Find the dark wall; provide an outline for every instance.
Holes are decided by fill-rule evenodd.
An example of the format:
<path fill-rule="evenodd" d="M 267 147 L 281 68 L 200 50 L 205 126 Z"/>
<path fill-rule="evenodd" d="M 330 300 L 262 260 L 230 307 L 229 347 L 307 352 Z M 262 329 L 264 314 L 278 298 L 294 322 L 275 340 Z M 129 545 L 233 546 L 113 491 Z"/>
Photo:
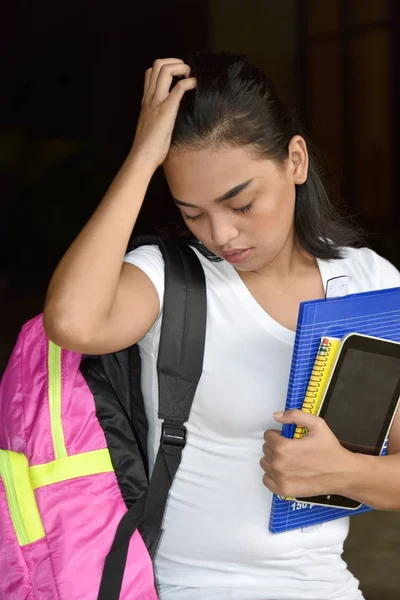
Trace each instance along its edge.
<path fill-rule="evenodd" d="M 56 3 L 45 0 L 36 4 L 21 0 L 8 5 L 2 25 L 1 52 L 4 61 L 2 93 L 0 97 L 0 120 L 2 127 L 0 138 L 1 207 L 0 234 L 0 301 L 1 305 L 0 372 L 4 367 L 20 325 L 42 309 L 46 286 L 56 264 L 99 202 L 124 159 L 132 143 L 142 95 L 144 72 L 157 57 L 176 56 L 184 58 L 189 51 L 208 48 L 209 19 L 208 2 L 201 0 L 138 1 L 74 0 Z M 152 181 L 137 226 L 138 232 L 150 232 L 177 217 L 161 172 L 157 172 Z"/>
<path fill-rule="evenodd" d="M 189 50 L 204 49 L 246 52 L 271 75 L 289 105 L 303 107 L 303 117 L 328 160 L 343 197 L 362 220 L 365 211 L 369 211 L 365 221 L 373 246 L 400 265 L 397 220 L 388 212 L 382 215 L 382 206 L 398 206 L 395 197 L 396 161 L 384 138 L 374 141 L 371 132 L 384 129 L 376 125 L 377 113 L 385 116 L 386 131 L 395 139 L 398 119 L 393 99 L 398 89 L 397 70 L 399 16 L 398 3 L 381 0 L 362 4 L 359 0 L 326 0 L 323 5 L 317 0 L 172 0 L 133 1 L 79 0 L 57 3 L 44 0 L 39 3 L 18 0 L 6 7 L 0 41 L 4 65 L 0 111 L 0 162 L 2 217 L 0 221 L 0 298 L 6 333 L 0 344 L 0 361 L 2 366 L 20 324 L 41 309 L 46 285 L 58 260 L 97 205 L 130 148 L 140 107 L 144 72 L 158 56 L 186 56 Z M 150 231 L 178 218 L 160 171 L 153 178 L 138 223 L 138 232 Z M 359 81 L 350 92 L 342 93 L 339 66 L 346 67 L 350 43 L 366 40 L 352 68 Z M 345 123 L 358 123 L 358 98 L 363 97 L 363 121 L 358 129 L 363 137 L 349 140 L 355 149 L 361 148 L 359 155 L 349 155 L 347 138 L 337 141 L 337 131 L 346 131 Z M 393 181 L 381 194 L 370 194 L 366 203 L 363 191 L 373 189 L 363 178 L 366 169 L 374 180 L 374 190 L 390 171 Z M 386 53 L 376 53 L 373 38 L 387 33 Z M 371 90 L 383 90 L 379 77 L 390 71 L 386 91 L 376 100 Z M 376 169 L 363 166 L 373 164 L 375 142 L 380 150 Z M 355 161 L 359 165 L 357 176 L 347 177 Z M 351 184 L 347 190 L 340 180 L 347 178 Z M 346 106 L 346 114 L 335 108 Z M 380 219 L 373 217 L 376 208 Z"/>
<path fill-rule="evenodd" d="M 2 268 L 11 277 L 24 270 L 46 280 L 63 251 L 91 213 L 124 159 L 132 142 L 141 99 L 144 72 L 158 56 L 186 56 L 189 49 L 207 48 L 208 3 L 179 0 L 143 2 L 120 1 L 113 4 L 104 0 L 73 0 L 67 3 L 40 2 L 34 7 L 28 2 L 9 8 L 8 33 L 3 40 L 7 71 L 0 113 L 4 132 L 0 140 L 0 168 L 3 172 L 3 196 L 4 210 L 1 225 L 1 246 L 7 249 L 7 255 L 2 257 Z M 139 229 L 146 230 L 154 226 L 154 199 L 158 197 L 157 214 L 161 222 L 170 216 L 169 204 L 161 200 L 167 192 L 161 176 L 157 173 L 149 191 L 149 199 L 140 218 Z"/>

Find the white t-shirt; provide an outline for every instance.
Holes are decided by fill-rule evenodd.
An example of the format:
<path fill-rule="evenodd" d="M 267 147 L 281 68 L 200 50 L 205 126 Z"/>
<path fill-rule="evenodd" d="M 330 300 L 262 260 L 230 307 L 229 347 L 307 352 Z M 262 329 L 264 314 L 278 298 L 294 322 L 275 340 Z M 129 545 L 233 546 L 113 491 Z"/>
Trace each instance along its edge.
<path fill-rule="evenodd" d="M 363 598 L 356 579 L 350 574 L 341 556 L 349 525 L 347 518 L 314 527 L 273 535 L 268 530 L 272 494 L 263 484 L 260 463 L 264 430 L 278 427 L 271 414 L 284 407 L 295 333 L 273 320 L 255 300 L 232 265 L 226 262 L 211 262 L 196 251 L 205 271 L 207 286 L 207 327 L 203 373 L 196 393 L 187 427 L 188 435 L 180 466 L 171 489 L 164 519 L 164 530 L 156 560 L 156 570 L 161 600 L 358 600 Z M 369 249 L 348 249 L 344 260 L 318 261 L 324 287 L 328 279 L 341 275 L 349 275 L 348 293 L 400 286 L 400 273 L 387 261 Z M 159 445 L 162 424 L 157 415 L 158 387 L 156 367 L 161 323 L 161 313 L 151 330 L 139 343 L 142 361 L 142 386 L 149 427 L 148 449 L 151 470 Z M 162 305 L 164 286 L 164 262 L 157 246 L 144 246 L 128 254 L 125 259 L 145 272 L 155 285 Z"/>

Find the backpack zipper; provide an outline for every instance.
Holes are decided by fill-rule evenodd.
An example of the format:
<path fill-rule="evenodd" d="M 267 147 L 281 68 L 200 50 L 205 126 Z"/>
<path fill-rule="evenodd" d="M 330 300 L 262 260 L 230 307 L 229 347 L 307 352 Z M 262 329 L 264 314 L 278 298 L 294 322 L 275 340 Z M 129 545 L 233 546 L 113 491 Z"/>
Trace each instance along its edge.
<path fill-rule="evenodd" d="M 56 460 L 68 457 L 65 444 L 64 435 L 62 424 L 61 411 L 61 348 L 49 340 L 48 355 L 48 390 L 50 409 L 50 415 L 52 436 L 55 458 Z"/>
<path fill-rule="evenodd" d="M 18 541 L 19 545 L 25 545 L 29 543 L 29 539 L 20 508 L 12 471 L 10 459 L 7 451 L 3 450 L 0 450 L 0 474 L 3 480 L 7 498 L 7 501 L 11 518 Z"/>

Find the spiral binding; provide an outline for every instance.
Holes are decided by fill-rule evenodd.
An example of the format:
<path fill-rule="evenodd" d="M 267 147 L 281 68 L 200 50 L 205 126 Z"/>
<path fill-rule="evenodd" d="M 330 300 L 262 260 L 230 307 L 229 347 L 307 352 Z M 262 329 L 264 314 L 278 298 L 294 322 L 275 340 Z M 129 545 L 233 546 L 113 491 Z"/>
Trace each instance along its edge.
<path fill-rule="evenodd" d="M 316 401 L 318 397 L 325 370 L 327 366 L 330 351 L 332 344 L 329 340 L 327 343 L 322 342 L 319 347 L 317 355 L 311 375 L 302 408 L 301 410 L 310 414 L 314 414 Z M 305 427 L 297 426 L 293 437 L 296 439 L 300 439 L 308 433 L 308 431 Z"/>

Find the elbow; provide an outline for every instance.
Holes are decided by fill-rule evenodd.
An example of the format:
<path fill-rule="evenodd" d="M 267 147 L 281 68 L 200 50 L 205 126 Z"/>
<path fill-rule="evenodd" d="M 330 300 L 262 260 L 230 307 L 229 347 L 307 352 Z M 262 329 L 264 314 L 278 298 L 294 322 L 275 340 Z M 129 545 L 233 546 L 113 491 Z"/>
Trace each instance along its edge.
<path fill-rule="evenodd" d="M 60 347 L 74 352 L 85 353 L 90 346 L 91 338 L 88 331 L 86 331 L 82 323 L 74 323 L 65 315 L 58 313 L 55 309 L 50 306 L 45 306 L 43 313 L 43 326 L 45 333 L 49 340 Z"/>

